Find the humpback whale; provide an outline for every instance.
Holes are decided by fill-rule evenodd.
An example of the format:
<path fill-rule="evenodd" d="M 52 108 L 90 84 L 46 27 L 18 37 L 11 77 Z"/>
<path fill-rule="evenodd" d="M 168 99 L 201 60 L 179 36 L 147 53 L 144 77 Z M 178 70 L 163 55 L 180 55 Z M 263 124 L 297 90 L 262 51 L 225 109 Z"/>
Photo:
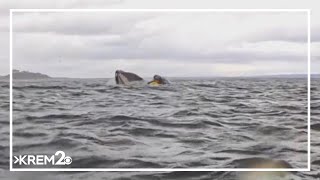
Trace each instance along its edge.
<path fill-rule="evenodd" d="M 126 72 L 121 70 L 117 70 L 115 73 L 115 78 L 116 84 L 124 84 L 126 85 L 130 83 L 130 82 L 137 81 L 144 81 L 142 80 L 144 79 L 139 76 L 135 74 L 130 72 Z"/>
<path fill-rule="evenodd" d="M 150 85 L 157 86 L 157 85 L 166 84 L 170 84 L 168 80 L 163 77 L 159 75 L 154 75 L 153 80 L 147 83 Z"/>

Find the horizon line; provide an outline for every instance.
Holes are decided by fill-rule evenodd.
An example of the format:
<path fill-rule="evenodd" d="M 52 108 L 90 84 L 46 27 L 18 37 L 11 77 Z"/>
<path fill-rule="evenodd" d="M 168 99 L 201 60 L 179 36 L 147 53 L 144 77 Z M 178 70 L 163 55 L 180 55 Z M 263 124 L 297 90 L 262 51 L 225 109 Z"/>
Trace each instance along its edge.
<path fill-rule="evenodd" d="M 242 78 L 259 77 L 264 77 L 277 76 L 281 77 L 282 76 L 306 76 L 307 79 L 308 73 L 300 73 L 294 74 L 294 73 L 292 74 L 279 74 L 253 75 L 241 75 L 229 76 L 217 75 L 209 76 L 211 75 L 205 76 L 165 76 L 163 77 L 170 78 Z M 64 77 L 52 76 L 45 74 L 43 74 L 48 76 L 50 77 L 46 79 L 50 79 L 50 78 L 55 79 L 53 78 L 58 79 L 60 78 L 63 79 L 63 78 L 68 79 L 111 79 L 115 77 Z M 10 74 L 6 74 L 8 75 L 0 75 L 0 78 L 10 77 Z M 309 75 L 314 76 L 320 76 L 320 73 L 312 73 Z M 152 80 L 152 76 L 140 76 L 142 77 L 148 79 L 146 78 L 151 78 Z M 42 78 L 45 79 L 47 78 Z M 30 73 L 32 73 L 31 71 Z M 41 72 L 40 74 L 42 74 Z M 32 79 L 31 77 L 30 79 Z M 36 79 L 35 77 L 34 79 Z"/>

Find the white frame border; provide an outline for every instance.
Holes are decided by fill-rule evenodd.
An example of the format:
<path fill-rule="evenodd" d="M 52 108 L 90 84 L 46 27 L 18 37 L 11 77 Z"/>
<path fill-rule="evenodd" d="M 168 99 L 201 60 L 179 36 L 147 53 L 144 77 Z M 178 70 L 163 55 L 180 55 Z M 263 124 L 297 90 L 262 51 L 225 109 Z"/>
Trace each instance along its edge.
<path fill-rule="evenodd" d="M 150 171 L 158 172 L 161 171 L 165 171 L 169 172 L 176 171 L 243 171 L 287 171 L 311 171 L 311 126 L 310 128 L 311 123 L 310 92 L 310 83 L 311 77 L 310 73 L 311 69 L 310 54 L 310 39 L 311 35 L 310 26 L 310 9 L 10 9 L 10 171 Z M 13 154 L 13 146 L 12 142 L 13 138 L 13 92 L 12 75 L 13 65 L 12 61 L 13 57 L 12 40 L 12 21 L 14 12 L 307 12 L 308 36 L 307 35 L 308 50 L 308 91 L 307 95 L 308 99 L 308 123 L 307 127 L 308 133 L 307 132 L 308 140 L 308 163 L 307 168 L 296 168 L 298 169 L 290 168 L 13 168 L 12 156 Z"/>

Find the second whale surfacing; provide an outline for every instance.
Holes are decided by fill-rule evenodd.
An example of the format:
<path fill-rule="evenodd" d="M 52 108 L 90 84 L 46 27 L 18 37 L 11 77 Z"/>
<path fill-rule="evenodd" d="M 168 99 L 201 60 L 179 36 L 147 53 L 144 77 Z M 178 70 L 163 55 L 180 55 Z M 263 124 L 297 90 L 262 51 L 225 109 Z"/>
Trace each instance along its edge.
<path fill-rule="evenodd" d="M 126 72 L 121 70 L 117 70 L 115 73 L 115 78 L 116 84 L 122 84 L 127 85 L 131 82 L 136 81 L 145 81 L 141 77 L 135 74 L 130 72 Z"/>

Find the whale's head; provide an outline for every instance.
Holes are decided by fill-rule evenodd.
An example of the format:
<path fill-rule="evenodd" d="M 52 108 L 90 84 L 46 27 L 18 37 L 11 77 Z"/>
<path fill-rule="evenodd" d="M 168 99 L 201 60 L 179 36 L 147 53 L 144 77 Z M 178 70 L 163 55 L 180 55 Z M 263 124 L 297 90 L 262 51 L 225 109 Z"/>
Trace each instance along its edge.
<path fill-rule="evenodd" d="M 115 74 L 115 78 L 116 84 L 127 84 L 133 81 L 142 81 L 143 79 L 137 75 L 133 73 L 130 72 L 126 72 L 122 70 L 116 70 Z"/>
<path fill-rule="evenodd" d="M 126 84 L 127 80 L 123 74 L 124 74 L 124 71 L 120 70 L 116 70 L 115 74 L 115 78 L 116 84 Z"/>

